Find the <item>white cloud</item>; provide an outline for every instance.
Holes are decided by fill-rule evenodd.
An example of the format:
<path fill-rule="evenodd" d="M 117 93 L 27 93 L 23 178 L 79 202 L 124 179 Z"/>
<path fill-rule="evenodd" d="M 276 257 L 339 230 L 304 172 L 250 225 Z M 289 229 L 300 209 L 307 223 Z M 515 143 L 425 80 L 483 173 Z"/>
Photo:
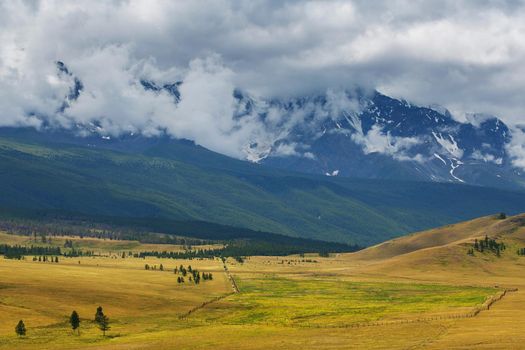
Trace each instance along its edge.
<path fill-rule="evenodd" d="M 416 161 L 421 162 L 425 160 L 420 154 L 410 155 L 408 151 L 415 146 L 422 143 L 422 141 L 415 137 L 399 137 L 393 136 L 389 133 L 384 133 L 380 126 L 379 127 L 376 123 L 366 134 L 361 131 L 353 134 L 351 136 L 354 141 L 363 147 L 364 154 L 377 153 L 388 155 L 398 160 L 407 161 Z"/>
<path fill-rule="evenodd" d="M 150 136 L 164 130 L 175 136 L 189 138 L 204 146 L 238 158 L 254 139 L 260 148 L 267 148 L 314 112 L 318 118 L 339 118 L 342 110 L 359 110 L 363 106 L 340 91 L 353 88 L 374 89 L 424 105 L 436 103 L 448 108 L 459 119 L 469 112 L 482 112 L 498 116 L 507 122 L 521 122 L 525 113 L 525 67 L 522 63 L 525 59 L 525 5 L 518 1 L 376 1 L 357 0 L 297 1 L 293 0 L 274 2 L 213 0 L 203 5 L 189 1 L 136 0 L 122 1 L 0 1 L 0 125 L 41 125 L 40 115 L 48 115 L 52 123 L 66 125 L 99 121 L 107 134 L 140 131 Z M 328 102 L 325 110 L 310 104 L 289 112 L 268 107 L 267 125 L 263 127 L 255 113 L 238 121 L 229 114 L 236 109 L 231 94 L 234 87 L 239 87 L 257 96 L 295 96 L 308 93 L 327 93 Z M 387 153 L 397 149 L 405 153 L 419 141 L 408 138 L 393 138 L 376 129 L 359 137 L 366 150 Z M 66 75 L 56 79 L 55 60 L 63 60 L 84 83 L 84 93 L 63 113 L 57 113 L 72 82 Z M 181 90 L 183 98 L 178 108 L 173 105 L 171 96 L 162 92 L 145 91 L 138 83 L 144 77 L 160 83 L 184 80 Z M 520 147 L 517 136 L 509 147 L 517 160 Z"/>
<path fill-rule="evenodd" d="M 512 160 L 513 165 L 522 169 L 525 170 L 525 127 L 516 127 L 511 130 L 511 134 L 512 138 L 510 143 L 506 145 L 506 149 L 508 153 Z"/>
<path fill-rule="evenodd" d="M 479 150 L 474 150 L 474 151 L 471 156 L 473 159 L 482 161 L 486 162 L 490 162 L 495 164 L 500 165 L 503 163 L 503 159 L 501 158 L 488 153 L 483 153 Z"/>

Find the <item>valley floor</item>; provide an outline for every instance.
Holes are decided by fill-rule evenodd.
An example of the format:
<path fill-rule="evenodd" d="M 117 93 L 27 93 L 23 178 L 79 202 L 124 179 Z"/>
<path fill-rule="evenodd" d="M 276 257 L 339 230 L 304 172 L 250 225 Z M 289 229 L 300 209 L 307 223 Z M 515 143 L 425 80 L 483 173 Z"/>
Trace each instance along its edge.
<path fill-rule="evenodd" d="M 485 253 L 467 254 L 471 238 L 501 224 L 490 218 L 480 222 L 446 231 L 452 239 L 429 246 L 424 235 L 410 236 L 354 254 L 342 254 L 324 258 L 316 256 L 249 257 L 242 264 L 229 258 L 227 265 L 241 292 L 235 293 L 221 260 L 190 260 L 122 258 L 118 251 L 109 251 L 105 257 L 60 258 L 60 263 L 39 262 L 27 257 L 23 261 L 0 259 L 0 349 L 346 349 L 521 349 L 525 343 L 525 318 L 521 316 L 525 299 L 525 259 L 516 255 L 513 249 L 521 243 L 522 230 L 501 230 L 509 234 L 506 240 L 509 247 L 501 257 Z M 173 269 L 181 264 L 205 272 L 212 272 L 215 279 L 197 284 L 178 284 Z M 92 323 L 96 308 L 100 304 L 112 322 L 106 338 Z M 74 335 L 66 319 L 74 308 L 82 319 L 80 335 Z M 27 337 L 16 338 L 14 327 L 20 318 L 27 326 Z M 516 289 L 484 310 L 488 299 L 500 296 L 505 289 Z M 164 270 L 145 270 L 144 265 L 163 266 Z M 483 311 L 473 317 L 469 317 L 478 309 Z M 466 228 L 473 234 L 463 235 Z M 394 248 L 404 252 L 392 253 Z"/>

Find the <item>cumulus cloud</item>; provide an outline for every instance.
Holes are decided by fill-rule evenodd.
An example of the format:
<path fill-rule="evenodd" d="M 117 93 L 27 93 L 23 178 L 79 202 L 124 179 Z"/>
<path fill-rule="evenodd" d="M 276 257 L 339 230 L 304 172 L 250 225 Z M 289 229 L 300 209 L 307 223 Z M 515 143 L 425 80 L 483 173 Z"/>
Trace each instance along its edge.
<path fill-rule="evenodd" d="M 496 115 L 510 123 L 522 122 L 525 111 L 525 67 L 522 63 L 525 59 L 525 5 L 518 1 L 371 1 L 359 0 L 298 1 L 290 0 L 271 2 L 212 0 L 203 5 L 189 1 L 146 0 L 108 1 L 0 1 L 0 125 L 42 125 L 42 116 L 49 116 L 48 122 L 66 126 L 96 122 L 106 134 L 138 131 L 151 136 L 165 131 L 174 136 L 189 138 L 208 148 L 239 158 L 245 149 L 267 149 L 315 111 L 318 118 L 353 118 L 342 111 L 360 110 L 359 102 L 348 98 L 341 91 L 358 87 L 365 91 L 373 89 L 423 105 L 438 104 L 448 108 L 457 119 L 466 119 L 471 111 Z M 258 107 L 267 112 L 264 126 L 255 112 L 240 119 L 232 117 L 238 109 L 232 96 L 233 88 L 241 88 L 256 96 L 297 96 L 328 91 L 326 108 L 318 111 L 313 104 L 287 111 L 261 103 Z M 390 152 L 396 150 L 404 154 L 419 141 L 409 139 L 396 139 L 374 128 L 365 135 L 356 136 L 369 152 Z M 56 76 L 56 60 L 64 61 L 74 74 L 82 79 L 84 89 L 78 100 L 59 113 L 72 84 L 70 76 Z M 142 78 L 161 84 L 182 80 L 180 105 L 176 106 L 168 92 L 145 90 L 139 85 Z M 295 144 L 280 145 L 281 153 L 311 156 Z M 520 137 L 516 135 L 510 148 L 518 160 Z"/>

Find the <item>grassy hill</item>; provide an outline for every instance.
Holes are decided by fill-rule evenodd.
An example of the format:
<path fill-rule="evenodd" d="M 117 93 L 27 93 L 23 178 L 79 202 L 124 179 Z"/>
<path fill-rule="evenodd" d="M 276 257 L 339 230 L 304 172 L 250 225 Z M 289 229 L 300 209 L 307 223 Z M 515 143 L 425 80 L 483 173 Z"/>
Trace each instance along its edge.
<path fill-rule="evenodd" d="M 369 274 L 375 274 L 404 279 L 426 279 L 431 278 L 436 281 L 448 282 L 452 279 L 463 282 L 471 280 L 475 276 L 484 278 L 488 281 L 500 281 L 495 283 L 514 284 L 523 282 L 514 280 L 516 276 L 521 276 L 525 263 L 523 256 L 518 255 L 517 251 L 525 247 L 525 213 L 503 219 L 499 219 L 497 215 L 488 216 L 413 234 L 387 241 L 352 254 L 343 254 L 344 258 L 350 264 L 356 263 L 363 266 L 362 272 Z M 485 249 L 481 251 L 475 248 L 475 243 L 486 239 L 492 240 L 498 244 L 503 244 L 505 248 L 498 254 L 496 250 Z"/>
<path fill-rule="evenodd" d="M 353 257 L 366 260 L 383 260 L 431 248 L 443 247 L 449 245 L 457 245 L 462 243 L 471 241 L 476 238 L 482 238 L 485 234 L 493 232 L 493 227 L 502 225 L 495 215 L 492 215 L 468 221 L 437 228 L 422 232 L 415 233 L 390 240 L 368 248 L 356 253 Z"/>
<path fill-rule="evenodd" d="M 154 221 L 160 218 L 183 221 L 196 220 L 293 236 L 361 244 L 371 244 L 406 233 L 502 211 L 516 213 L 524 210 L 525 194 L 494 189 L 447 184 L 343 179 L 309 176 L 276 170 L 227 158 L 184 141 L 159 139 L 151 140 L 142 138 L 104 143 L 100 140 L 75 138 L 60 135 L 32 132 L 4 132 L 0 133 L 0 206 L 7 208 L 23 208 L 81 213 L 85 215 L 142 218 Z"/>

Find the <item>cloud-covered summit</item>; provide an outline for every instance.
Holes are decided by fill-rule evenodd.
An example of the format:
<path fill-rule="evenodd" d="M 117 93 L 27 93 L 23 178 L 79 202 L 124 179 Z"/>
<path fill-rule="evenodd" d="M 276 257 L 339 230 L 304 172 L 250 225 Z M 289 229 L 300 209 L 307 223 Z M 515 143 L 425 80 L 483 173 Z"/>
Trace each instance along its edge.
<path fill-rule="evenodd" d="M 481 112 L 498 116 L 510 124 L 522 122 L 525 109 L 525 69 L 522 63 L 525 59 L 525 5 L 519 1 L 286 1 L 209 1 L 205 3 L 176 1 L 0 1 L 0 125 L 40 125 L 44 117 L 48 123 L 64 126 L 95 123 L 106 133 L 140 132 L 151 136 L 165 131 L 176 137 L 189 138 L 206 147 L 239 158 L 255 138 L 259 146 L 271 143 L 301 118 L 301 112 L 280 114 L 278 108 L 271 106 L 264 124 L 256 114 L 235 119 L 239 106 L 233 92 L 237 87 L 253 96 L 288 98 L 323 94 L 356 88 L 380 91 L 422 105 L 438 104 L 446 107 L 457 119 L 464 119 L 470 112 Z M 179 105 L 175 104 L 169 92 L 144 89 L 141 80 L 152 81 L 159 85 L 182 81 Z M 374 142 L 385 152 L 416 147 L 418 141 L 407 139 L 392 143 Z M 523 164 L 524 157 L 520 129 L 516 128 L 511 150 L 517 164 Z M 69 96 L 76 76 L 82 83 L 82 93 L 64 107 L 64 99 Z M 366 147 L 371 141 L 382 140 L 380 129 L 355 140 Z M 282 154 L 297 152 L 299 145 L 280 144 Z M 57 74 L 56 61 L 64 62 L 72 74 Z M 308 157 L 308 149 L 301 153 Z"/>

